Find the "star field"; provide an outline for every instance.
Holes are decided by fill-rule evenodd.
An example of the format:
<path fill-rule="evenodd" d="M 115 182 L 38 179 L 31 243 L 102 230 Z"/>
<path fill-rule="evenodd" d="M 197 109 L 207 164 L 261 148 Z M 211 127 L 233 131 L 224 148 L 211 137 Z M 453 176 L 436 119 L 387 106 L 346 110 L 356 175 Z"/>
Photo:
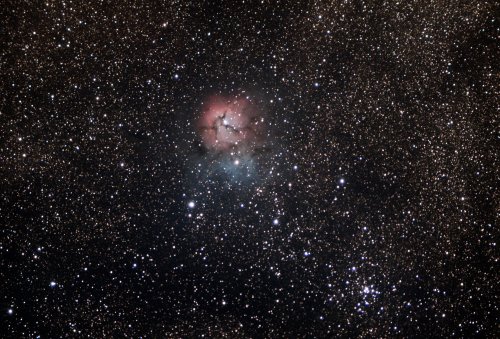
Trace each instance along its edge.
<path fill-rule="evenodd" d="M 424 337 L 498 337 L 500 319 L 498 151 L 499 5 L 494 1 L 349 1 L 83 1 L 30 2 L 12 1 L 2 5 L 0 136 L 0 337 L 13 338 L 102 337 L 243 338 Z"/>

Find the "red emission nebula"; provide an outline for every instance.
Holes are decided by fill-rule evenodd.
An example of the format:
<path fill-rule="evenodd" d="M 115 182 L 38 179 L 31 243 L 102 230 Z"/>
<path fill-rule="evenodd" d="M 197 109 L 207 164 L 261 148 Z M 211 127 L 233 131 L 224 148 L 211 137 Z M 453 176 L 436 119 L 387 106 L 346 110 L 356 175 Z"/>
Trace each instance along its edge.
<path fill-rule="evenodd" d="M 218 151 L 224 151 L 233 150 L 242 151 L 251 149 L 259 144 L 259 132 L 263 119 L 259 119 L 257 114 L 255 105 L 249 100 L 245 98 L 216 96 L 212 96 L 208 101 L 203 108 L 201 117 L 198 123 L 198 130 L 204 146 L 209 150 Z"/>

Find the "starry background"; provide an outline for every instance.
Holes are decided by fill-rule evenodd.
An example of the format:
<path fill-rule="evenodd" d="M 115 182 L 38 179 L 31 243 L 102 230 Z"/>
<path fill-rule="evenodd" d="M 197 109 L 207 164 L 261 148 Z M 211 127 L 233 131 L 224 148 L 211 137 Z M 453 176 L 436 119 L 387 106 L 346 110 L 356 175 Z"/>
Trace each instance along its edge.
<path fill-rule="evenodd" d="M 1 7 L 0 101 L 0 331 L 3 337 L 316 337 L 424 337 L 494 337 L 499 333 L 498 168 L 498 8 L 496 1 L 232 1 L 228 2 L 50 1 L 5 1 Z M 232 156 L 208 151 L 194 126 L 209 95 L 248 96 L 259 109 L 266 127 L 263 151 L 242 156 L 237 167 Z"/>

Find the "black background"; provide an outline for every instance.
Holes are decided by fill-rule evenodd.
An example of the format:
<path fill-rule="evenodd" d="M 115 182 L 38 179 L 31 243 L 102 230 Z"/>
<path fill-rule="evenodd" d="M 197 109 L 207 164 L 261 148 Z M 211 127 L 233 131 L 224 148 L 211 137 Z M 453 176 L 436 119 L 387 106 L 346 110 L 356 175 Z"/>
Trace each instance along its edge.
<path fill-rule="evenodd" d="M 498 113 L 498 5 L 493 1 L 257 1 L 233 2 L 53 1 L 39 2 L 9 1 L 1 5 L 0 204 L 0 330 L 3 337 L 273 337 L 472 337 L 494 337 L 498 330 Z M 232 157 L 205 149 L 195 128 L 203 104 L 214 95 L 249 95 L 266 121 L 265 150 L 251 155 L 240 169 L 231 167 Z"/>

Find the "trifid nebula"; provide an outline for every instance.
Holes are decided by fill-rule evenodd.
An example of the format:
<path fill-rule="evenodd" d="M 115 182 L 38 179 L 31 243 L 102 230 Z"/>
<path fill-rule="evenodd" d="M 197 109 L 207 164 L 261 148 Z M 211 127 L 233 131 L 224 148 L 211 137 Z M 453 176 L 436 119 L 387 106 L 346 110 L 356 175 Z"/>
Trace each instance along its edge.
<path fill-rule="evenodd" d="M 500 334 L 500 160 L 499 87 L 500 67 L 500 4 L 493 0 L 142 1 L 6 0 L 0 7 L 0 128 L 0 338 L 498 338 Z"/>

